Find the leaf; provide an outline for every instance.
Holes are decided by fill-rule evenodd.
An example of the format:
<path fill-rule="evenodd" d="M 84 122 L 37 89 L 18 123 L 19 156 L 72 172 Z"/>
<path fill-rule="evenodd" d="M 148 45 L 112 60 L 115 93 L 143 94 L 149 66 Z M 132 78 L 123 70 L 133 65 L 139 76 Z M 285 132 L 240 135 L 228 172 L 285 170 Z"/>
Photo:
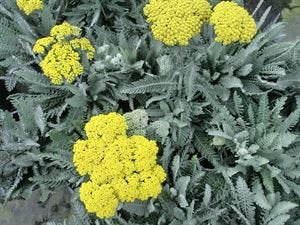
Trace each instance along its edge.
<path fill-rule="evenodd" d="M 237 71 L 237 76 L 246 76 L 250 74 L 252 72 L 253 68 L 253 64 L 246 64 Z"/>
<path fill-rule="evenodd" d="M 264 123 L 266 125 L 268 124 L 269 114 L 270 113 L 269 110 L 269 105 L 268 96 L 266 95 L 262 95 L 264 96 L 261 96 L 259 103 L 259 105 L 257 117 L 257 123 Z"/>
<path fill-rule="evenodd" d="M 184 177 L 180 177 L 177 181 L 176 180 L 175 187 L 179 194 L 185 195 L 186 193 L 187 187 L 190 181 L 190 177 L 188 176 L 182 176 Z"/>
<path fill-rule="evenodd" d="M 277 144 L 278 148 L 287 147 L 288 147 L 295 141 L 298 136 L 294 134 L 287 132 L 289 133 L 284 133 L 279 135 L 276 141 L 277 141 Z"/>
<path fill-rule="evenodd" d="M 287 131 L 291 128 L 295 126 L 299 121 L 300 115 L 300 109 L 297 109 L 297 110 L 293 112 L 284 120 L 279 129 L 279 132 L 282 133 L 286 132 Z"/>
<path fill-rule="evenodd" d="M 53 15 L 50 10 L 48 6 L 46 4 L 43 8 L 43 10 L 41 12 L 41 21 L 40 26 L 42 31 L 44 32 L 45 36 L 49 34 L 51 28 L 55 25 L 55 21 L 53 17 Z"/>
<path fill-rule="evenodd" d="M 19 25 L 18 26 L 18 30 L 19 28 L 21 32 L 22 30 L 22 33 L 26 34 L 30 37 L 29 35 L 32 35 L 30 36 L 36 39 L 39 36 L 36 33 L 29 24 L 23 16 L 17 12 L 15 12 L 14 15 L 13 19 L 14 19 L 15 24 Z"/>
<path fill-rule="evenodd" d="M 173 219 L 171 223 L 168 225 L 182 225 L 182 222 L 177 220 L 178 219 Z"/>
<path fill-rule="evenodd" d="M 290 216 L 291 215 L 281 215 L 277 217 L 272 220 L 265 225 L 282 225 L 287 224 L 285 223 L 289 220 Z"/>
<path fill-rule="evenodd" d="M 225 76 L 220 79 L 221 84 L 225 87 L 230 89 L 231 88 L 243 88 L 243 85 L 240 79 L 236 77 L 232 76 Z"/>
<path fill-rule="evenodd" d="M 282 175 L 280 175 L 276 177 L 275 178 L 279 184 L 280 184 L 284 191 L 285 192 L 288 194 L 292 193 L 291 192 L 291 189 L 287 183 L 286 181 L 286 177 L 285 179 Z"/>
<path fill-rule="evenodd" d="M 213 85 L 212 85 L 208 82 L 203 79 L 196 85 L 199 91 L 204 97 L 207 101 L 208 102 L 216 109 L 221 107 L 221 105 L 219 101 L 218 96 L 217 96 Z"/>
<path fill-rule="evenodd" d="M 247 225 L 251 225 L 250 221 L 246 218 L 244 214 L 236 207 L 233 205 L 231 205 L 231 207 L 239 216 L 245 223 Z"/>
<path fill-rule="evenodd" d="M 183 210 L 177 207 L 176 206 L 173 210 L 173 214 L 175 218 L 181 221 L 184 221 L 185 219 L 185 214 Z"/>
<path fill-rule="evenodd" d="M 274 193 L 274 185 L 270 172 L 266 169 L 265 169 L 261 171 L 261 174 L 264 187 L 269 191 L 269 192 Z"/>
<path fill-rule="evenodd" d="M 279 202 L 274 206 L 270 212 L 270 213 L 264 220 L 264 224 L 269 224 L 267 225 L 274 224 L 274 225 L 276 224 L 271 221 L 282 221 L 278 219 L 276 220 L 274 220 L 274 219 L 283 215 L 287 213 L 292 209 L 298 206 L 297 204 L 287 201 L 283 201 Z M 286 218 L 285 216 L 284 218 Z"/>
<path fill-rule="evenodd" d="M 154 102 L 162 101 L 163 100 L 167 98 L 169 96 L 167 95 L 156 95 L 158 96 L 154 96 L 147 100 L 146 104 L 145 105 L 146 109 L 147 108 Z"/>
<path fill-rule="evenodd" d="M 35 121 L 37 125 L 40 130 L 41 134 L 44 134 L 45 129 L 46 125 L 46 120 L 42 109 L 41 106 L 37 106 L 36 111 L 35 109 L 34 115 Z"/>
<path fill-rule="evenodd" d="M 234 104 L 235 110 L 238 114 L 240 116 L 242 115 L 244 111 L 243 108 L 243 103 L 241 97 L 237 94 L 236 90 L 233 95 Z"/>
<path fill-rule="evenodd" d="M 212 136 L 219 137 L 221 137 L 225 139 L 231 140 L 234 138 L 228 135 L 224 132 L 216 130 L 207 130 L 208 134 Z"/>
<path fill-rule="evenodd" d="M 211 200 L 211 197 L 212 193 L 210 185 L 206 184 L 205 185 L 205 189 L 204 193 L 203 202 L 205 206 L 208 206 Z"/>
<path fill-rule="evenodd" d="M 267 8 L 264 12 L 264 13 L 260 18 L 260 19 L 257 24 L 257 30 L 261 30 L 260 29 L 266 20 L 272 8 L 271 6 Z"/>
<path fill-rule="evenodd" d="M 122 208 L 128 212 L 135 215 L 141 216 L 145 216 L 149 213 L 148 206 L 150 203 L 149 201 L 149 203 L 145 201 L 139 201 L 137 200 L 133 202 L 127 202 L 122 204 Z"/>
<path fill-rule="evenodd" d="M 266 198 L 264 193 L 263 188 L 260 182 L 258 181 L 257 181 L 254 186 L 253 189 L 253 193 L 255 193 L 255 198 L 254 196 L 255 202 L 255 203 L 261 207 L 261 208 L 266 210 L 270 210 L 272 207 L 268 200 Z"/>
<path fill-rule="evenodd" d="M 81 108 L 85 106 L 86 106 L 87 100 L 87 98 L 86 97 L 81 95 L 79 96 L 80 95 L 76 95 L 70 98 L 66 99 L 66 103 L 73 107 L 77 108 Z"/>
<path fill-rule="evenodd" d="M 266 93 L 266 92 L 261 89 L 254 81 L 248 80 L 242 80 L 243 87 L 242 89 L 243 93 L 245 93 L 249 95 L 262 95 Z"/>
<path fill-rule="evenodd" d="M 177 174 L 180 167 L 180 157 L 181 156 L 177 155 L 173 158 L 172 165 L 173 181 L 174 183 L 176 180 Z"/>
<path fill-rule="evenodd" d="M 162 77 L 148 77 L 148 78 L 134 82 L 133 83 L 122 88 L 121 89 L 121 93 L 128 94 L 136 94 L 155 93 L 161 93 L 164 91 L 170 90 L 174 90 L 176 86 L 176 82 L 170 80 L 169 77 L 165 78 L 166 77 L 160 78 Z"/>
<path fill-rule="evenodd" d="M 238 204 L 240 208 L 246 217 L 251 223 L 254 221 L 255 215 L 255 210 L 254 203 L 253 194 L 248 187 L 246 182 L 245 181 L 242 177 L 238 177 L 236 184 L 236 188 L 235 189 L 238 200 Z"/>
<path fill-rule="evenodd" d="M 13 77 L 5 77 L 8 79 L 5 79 L 5 86 L 8 92 L 11 92 L 15 87 L 17 83 L 17 80 Z"/>
<path fill-rule="evenodd" d="M 184 208 L 188 206 L 188 204 L 186 198 L 186 193 L 188 185 L 190 181 L 190 177 L 188 176 L 183 176 L 185 177 L 181 177 L 176 181 L 175 185 L 175 189 L 178 191 L 178 195 L 177 199 L 180 206 Z"/>
<path fill-rule="evenodd" d="M 4 165 L 10 161 L 10 156 L 7 152 L 3 151 L 0 151 L 0 169 L 1 167 L 0 172 L 3 167 L 4 169 Z"/>
<path fill-rule="evenodd" d="M 280 78 L 279 79 L 277 83 L 277 85 L 283 89 L 287 88 L 288 87 L 296 87 L 296 88 L 300 86 L 300 78 L 298 70 L 297 72 L 292 73 Z"/>
<path fill-rule="evenodd" d="M 199 71 L 199 67 L 193 62 L 191 62 L 187 67 L 188 72 L 184 80 L 185 84 L 185 90 L 187 97 L 187 101 L 191 101 L 195 94 L 197 90 L 195 86 L 196 79 L 199 75 L 197 71 Z"/>
<path fill-rule="evenodd" d="M 75 198 L 71 200 L 72 212 L 72 221 L 74 225 L 90 225 L 91 223 L 91 219 L 84 206 L 77 198 Z"/>
<path fill-rule="evenodd" d="M 208 161 L 214 165 L 218 165 L 218 157 L 216 153 L 215 153 L 213 148 L 209 145 L 207 139 L 206 141 L 202 134 L 197 132 L 194 136 L 194 144 L 196 149 L 200 152 L 202 156 L 208 160 Z"/>
<path fill-rule="evenodd" d="M 300 178 L 300 168 L 298 169 L 293 169 L 289 170 L 286 172 L 286 176 L 287 176 L 293 179 L 297 179 Z"/>
<path fill-rule="evenodd" d="M 19 166 L 20 167 L 29 167 L 33 165 L 35 160 L 32 156 L 28 155 L 19 155 L 21 156 L 17 156 L 13 161 L 14 164 Z"/>
<path fill-rule="evenodd" d="M 274 118 L 276 118 L 280 116 L 280 112 L 282 111 L 287 100 L 287 97 L 282 97 L 278 99 L 277 98 L 274 108 L 272 110 L 272 112 L 271 112 Z"/>

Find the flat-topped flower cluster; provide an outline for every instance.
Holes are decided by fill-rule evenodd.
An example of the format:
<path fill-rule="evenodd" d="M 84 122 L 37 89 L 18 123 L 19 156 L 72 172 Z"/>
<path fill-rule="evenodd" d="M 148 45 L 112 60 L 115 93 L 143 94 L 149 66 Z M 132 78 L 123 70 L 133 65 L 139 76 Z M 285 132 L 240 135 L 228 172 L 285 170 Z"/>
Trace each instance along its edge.
<path fill-rule="evenodd" d="M 251 42 L 252 38 L 256 33 L 256 25 L 255 21 L 244 8 L 240 7 L 236 3 L 232 2 L 227 2 L 225 1 L 220 3 L 214 8 L 214 12 L 210 19 L 210 24 L 214 25 L 214 29 L 216 34 L 216 41 L 221 42 L 226 45 L 234 42 L 247 43 Z"/>
<path fill-rule="evenodd" d="M 82 51 L 86 54 L 87 59 L 91 60 L 94 56 L 95 50 L 91 43 L 87 38 L 83 37 L 79 37 L 81 33 L 81 29 L 66 22 L 65 22 L 60 25 L 56 25 L 51 29 L 49 37 L 45 37 L 37 40 L 33 48 L 33 52 L 44 55 L 47 51 L 47 53 L 44 58 L 40 63 L 41 68 L 45 75 L 45 76 L 49 77 L 52 83 L 57 85 L 62 84 L 65 79 L 69 83 L 73 82 L 77 77 L 83 73 L 83 67 L 81 63 Z"/>
<path fill-rule="evenodd" d="M 128 137 L 126 134 L 128 128 L 125 117 L 116 113 L 111 113 L 107 115 L 100 115 L 92 117 L 85 127 L 87 140 L 79 140 L 73 145 L 74 156 L 73 160 L 79 174 L 83 176 L 90 175 L 90 181 L 83 183 L 80 189 L 80 197 L 89 213 L 95 213 L 100 218 L 107 218 L 112 217 L 115 213 L 119 202 L 132 202 L 137 199 L 146 200 L 151 197 L 157 197 L 162 190 L 161 183 L 165 180 L 166 175 L 162 167 L 156 163 L 157 159 L 158 148 L 156 142 L 141 136 L 136 135 Z"/>
<path fill-rule="evenodd" d="M 147 18 L 147 22 L 151 24 L 151 28 L 154 38 L 161 41 L 167 45 L 172 46 L 177 45 L 188 45 L 189 40 L 201 32 L 201 28 L 204 23 L 207 22 L 214 26 L 216 37 L 216 41 L 224 44 L 225 45 L 236 42 L 245 43 L 249 43 L 256 33 L 256 24 L 253 18 L 244 8 L 233 2 L 222 1 L 211 10 L 212 7 L 207 0 L 150 0 L 148 4 L 144 7 L 144 13 Z"/>
<path fill-rule="evenodd" d="M 17 0 L 16 3 L 19 8 L 20 9 L 27 15 L 28 15 L 37 10 L 41 10 L 43 7 L 43 0 Z"/>
<path fill-rule="evenodd" d="M 167 0 L 169 1 L 161 0 L 150 0 L 150 3 L 146 5 L 144 9 L 144 13 L 147 17 L 147 22 L 152 23 L 151 27 L 153 34 L 156 39 L 160 40 L 166 44 L 172 46 L 177 44 L 182 45 L 188 45 L 188 40 L 199 33 L 203 23 L 208 21 L 211 15 L 211 7 L 209 3 L 205 0 Z"/>

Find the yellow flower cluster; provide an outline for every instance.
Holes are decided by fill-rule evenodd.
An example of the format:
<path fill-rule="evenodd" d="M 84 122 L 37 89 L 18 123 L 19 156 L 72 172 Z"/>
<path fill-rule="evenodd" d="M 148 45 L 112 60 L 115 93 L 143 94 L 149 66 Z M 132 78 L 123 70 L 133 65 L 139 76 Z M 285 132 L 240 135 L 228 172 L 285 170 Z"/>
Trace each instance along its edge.
<path fill-rule="evenodd" d="M 81 29 L 78 27 L 70 25 L 68 22 L 65 22 L 60 25 L 57 25 L 52 28 L 50 32 L 50 36 L 53 37 L 55 37 L 58 41 L 62 41 L 66 38 L 70 36 L 79 36 L 81 33 Z"/>
<path fill-rule="evenodd" d="M 48 52 L 44 58 L 40 63 L 40 65 L 45 75 L 50 78 L 51 82 L 58 85 L 63 83 L 64 79 L 69 83 L 73 82 L 76 78 L 83 73 L 83 67 L 80 62 L 81 61 L 80 52 L 85 51 L 87 59 L 91 60 L 94 57 L 95 49 L 87 38 L 81 38 L 77 37 L 81 34 L 81 29 L 66 22 L 63 23 L 63 24 L 55 26 L 51 29 L 49 37 L 42 38 L 37 40 L 33 48 L 33 52 L 40 54 L 45 54 L 48 49 Z"/>
<path fill-rule="evenodd" d="M 244 8 L 233 2 L 222 1 L 215 7 L 209 22 L 214 26 L 216 37 L 216 41 L 224 44 L 225 45 L 236 42 L 245 43 L 249 43 L 252 39 L 256 33 L 256 24 L 254 19 Z"/>
<path fill-rule="evenodd" d="M 95 213 L 100 218 L 107 218 L 112 217 L 115 213 L 119 202 L 131 202 L 137 199 L 146 200 L 151 197 L 157 197 L 162 190 L 161 183 L 165 180 L 166 175 L 162 167 L 156 163 L 158 148 L 155 141 L 149 140 L 142 136 L 133 136 L 129 137 L 125 134 L 128 128 L 125 117 L 116 113 L 111 113 L 107 115 L 100 115 L 92 117 L 89 122 L 85 125 L 85 131 L 87 136 L 87 140 L 79 140 L 74 144 L 73 151 L 74 152 L 73 161 L 80 175 L 89 175 L 91 180 L 81 185 L 80 192 L 80 197 L 85 205 L 88 212 Z"/>
<path fill-rule="evenodd" d="M 20 10 L 24 11 L 25 14 L 28 15 L 32 13 L 33 11 L 37 10 L 41 10 L 43 7 L 43 1 L 41 0 L 17 0 L 16 3 Z"/>
<path fill-rule="evenodd" d="M 152 23 L 151 28 L 155 39 L 157 39 L 161 41 L 167 45 L 173 46 L 177 44 L 182 45 L 188 45 L 189 40 L 200 32 L 202 24 L 207 21 L 208 21 L 211 15 L 211 7 L 207 0 L 151 0 L 144 8 L 144 13 L 147 18 L 147 22 Z"/>

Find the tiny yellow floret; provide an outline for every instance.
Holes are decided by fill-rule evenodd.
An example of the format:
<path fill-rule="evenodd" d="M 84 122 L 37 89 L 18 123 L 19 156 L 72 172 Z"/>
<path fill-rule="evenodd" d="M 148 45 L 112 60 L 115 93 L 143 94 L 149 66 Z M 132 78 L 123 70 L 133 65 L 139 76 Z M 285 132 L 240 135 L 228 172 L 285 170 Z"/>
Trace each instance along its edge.
<path fill-rule="evenodd" d="M 147 18 L 147 22 L 151 24 L 151 29 L 155 39 L 159 40 L 166 44 L 166 45 L 173 46 L 177 44 L 182 46 L 188 45 L 188 41 L 199 33 L 204 22 L 208 21 L 211 15 L 211 6 L 207 0 L 150 0 L 148 4 L 144 8 L 144 13 Z"/>
<path fill-rule="evenodd" d="M 40 54 L 44 54 L 47 53 L 43 60 L 40 62 L 40 66 L 44 72 L 45 76 L 49 77 L 52 83 L 57 85 L 61 84 L 65 81 L 71 84 L 78 76 L 82 74 L 84 69 L 81 63 L 81 52 L 85 52 L 88 60 L 91 60 L 94 56 L 95 50 L 90 41 L 86 38 L 81 38 L 77 37 L 81 34 L 81 29 L 66 22 L 63 23 L 63 24 L 55 26 L 51 29 L 49 37 L 42 38 L 37 40 L 33 48 L 33 52 Z"/>
<path fill-rule="evenodd" d="M 244 43 L 250 43 L 257 31 L 256 24 L 254 19 L 245 9 L 234 2 L 223 1 L 214 7 L 212 15 L 210 19 L 210 23 L 214 26 L 216 37 L 216 41 L 222 43 L 226 45 L 237 42 Z"/>
<path fill-rule="evenodd" d="M 83 183 L 80 189 L 80 198 L 85 205 L 88 212 L 95 213 L 100 218 L 108 218 L 113 216 L 116 212 L 119 202 L 132 202 L 138 199 L 145 200 L 157 197 L 162 191 L 161 183 L 166 179 L 166 175 L 162 167 L 156 163 L 157 159 L 158 148 L 156 142 L 148 139 L 142 136 L 133 136 L 129 137 L 125 134 L 128 128 L 125 117 L 116 113 L 110 113 L 107 115 L 100 115 L 92 117 L 89 122 L 85 125 L 85 131 L 87 136 L 87 140 L 79 140 L 74 144 L 73 151 L 74 153 L 73 160 L 79 175 L 90 175 L 90 181 Z"/>
<path fill-rule="evenodd" d="M 16 3 L 20 10 L 24 11 L 25 14 L 28 15 L 32 13 L 33 11 L 40 10 L 43 8 L 43 0 L 17 0 Z"/>

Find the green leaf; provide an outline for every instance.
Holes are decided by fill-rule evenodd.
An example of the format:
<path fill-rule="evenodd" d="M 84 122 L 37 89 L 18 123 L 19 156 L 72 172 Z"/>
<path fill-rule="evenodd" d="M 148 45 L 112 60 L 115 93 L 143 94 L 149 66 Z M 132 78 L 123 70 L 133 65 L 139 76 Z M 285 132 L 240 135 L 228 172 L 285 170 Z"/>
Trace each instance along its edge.
<path fill-rule="evenodd" d="M 220 79 L 221 84 L 227 88 L 229 89 L 234 88 L 243 88 L 243 85 L 240 79 L 236 77 L 232 76 L 225 76 Z"/>
<path fill-rule="evenodd" d="M 237 76 L 246 76 L 250 74 L 252 72 L 253 68 L 253 64 L 246 64 L 237 71 Z"/>
<path fill-rule="evenodd" d="M 254 196 L 255 202 L 255 203 L 261 207 L 262 209 L 269 210 L 273 207 L 272 206 L 269 202 L 265 196 L 262 185 L 261 184 L 258 180 L 253 187 L 253 193 L 255 193 L 255 198 Z"/>
<path fill-rule="evenodd" d="M 266 224 L 268 225 L 282 225 L 287 224 L 285 223 L 289 220 L 290 216 L 291 215 L 281 215 L 277 217 L 272 220 L 271 221 Z"/>
<path fill-rule="evenodd" d="M 279 87 L 282 87 L 280 88 L 284 89 L 288 87 L 296 87 L 296 88 L 300 86 L 300 80 L 299 73 L 298 71 L 293 73 L 292 73 L 280 78 L 277 83 Z"/>
<path fill-rule="evenodd" d="M 187 97 L 187 101 L 191 101 L 195 94 L 197 90 L 196 86 L 195 88 L 195 83 L 198 76 L 200 76 L 198 72 L 196 71 L 199 71 L 199 67 L 193 62 L 187 66 L 187 69 L 188 71 L 186 77 L 184 80 L 185 84 L 185 90 Z"/>
<path fill-rule="evenodd" d="M 190 181 L 190 177 L 188 176 L 183 176 L 185 177 L 181 177 L 176 181 L 175 185 L 175 189 L 178 191 L 178 195 L 177 199 L 180 206 L 184 208 L 188 206 L 188 204 L 186 198 L 186 193 L 188 185 Z"/>
<path fill-rule="evenodd" d="M 238 204 L 240 208 L 248 220 L 252 223 L 254 222 L 255 217 L 255 210 L 254 203 L 253 194 L 248 187 L 247 184 L 243 178 L 239 177 L 238 178 L 236 184 L 236 188 L 235 188 L 237 199 L 238 197 Z"/>
<path fill-rule="evenodd" d="M 287 213 L 292 209 L 293 209 L 298 206 L 297 204 L 287 201 L 283 201 L 279 202 L 274 206 L 270 212 L 270 213 L 264 220 L 264 224 L 271 225 L 269 224 L 276 225 L 278 224 L 273 221 L 280 222 L 279 224 L 285 224 L 283 223 L 289 219 L 289 215 L 284 215 Z M 282 223 L 283 222 L 280 221 L 285 221 Z M 277 219 L 278 218 L 280 219 Z"/>
<path fill-rule="evenodd" d="M 261 96 L 259 103 L 259 105 L 257 117 L 257 122 L 260 123 L 264 123 L 266 125 L 268 124 L 269 116 L 269 105 L 268 96 L 266 95 L 262 95 L 264 96 Z"/>
<path fill-rule="evenodd" d="M 297 109 L 297 110 L 293 112 L 284 120 L 279 129 L 279 132 L 283 133 L 294 127 L 299 121 L 300 115 L 300 109 Z"/>
<path fill-rule="evenodd" d="M 167 77 L 168 78 L 162 77 L 164 78 L 158 77 L 148 77 L 148 78 L 134 82 L 133 83 L 122 88 L 121 89 L 121 93 L 128 94 L 136 94 L 155 93 L 161 93 L 164 91 L 170 90 L 174 90 L 176 86 L 176 82 L 172 81 Z"/>
<path fill-rule="evenodd" d="M 131 202 L 125 203 L 122 204 L 122 208 L 128 212 L 135 215 L 142 216 L 146 216 L 150 213 L 149 210 L 149 204 L 151 204 L 150 202 L 142 201 L 140 201 L 136 200 L 135 202 Z"/>
<path fill-rule="evenodd" d="M 181 156 L 177 155 L 173 158 L 172 165 L 173 181 L 174 183 L 176 180 L 177 174 L 180 167 L 180 157 Z"/>
<path fill-rule="evenodd" d="M 86 97 L 81 95 L 79 96 L 76 95 L 70 98 L 66 99 L 66 103 L 73 107 L 78 108 L 85 107 L 87 103 L 87 99 Z"/>
<path fill-rule="evenodd" d="M 46 120 L 42 109 L 41 106 L 38 106 L 35 111 L 34 114 L 35 121 L 37 125 L 40 130 L 41 134 L 45 134 L 44 133 L 46 126 Z"/>
<path fill-rule="evenodd" d="M 205 185 L 205 189 L 204 193 L 203 202 L 205 206 L 208 206 L 211 200 L 212 192 L 210 185 L 206 184 Z"/>

